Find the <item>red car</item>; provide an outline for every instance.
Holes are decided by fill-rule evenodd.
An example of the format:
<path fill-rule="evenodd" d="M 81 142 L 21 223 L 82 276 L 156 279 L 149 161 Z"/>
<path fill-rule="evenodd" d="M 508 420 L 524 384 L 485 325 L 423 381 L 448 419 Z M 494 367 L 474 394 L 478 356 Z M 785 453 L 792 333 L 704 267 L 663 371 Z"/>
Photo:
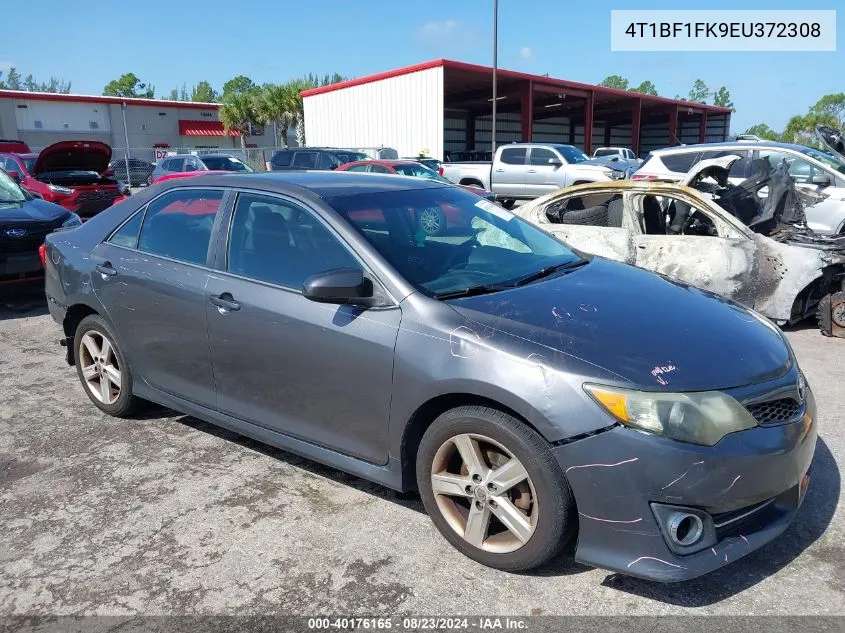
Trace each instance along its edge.
<path fill-rule="evenodd" d="M 58 204 L 83 218 L 88 218 L 109 207 L 123 195 L 121 187 L 108 168 L 112 152 L 107 144 L 97 141 L 60 141 L 42 150 L 39 154 L 9 152 L 0 154 L 0 166 L 28 192 L 47 201 Z"/>
<path fill-rule="evenodd" d="M 402 175 L 434 180 L 446 184 L 457 186 L 486 199 L 494 201 L 495 197 L 492 193 L 480 187 L 460 185 L 456 185 L 441 175 L 416 161 L 404 159 L 398 160 L 364 160 L 347 163 L 338 167 L 337 171 L 363 172 Z M 460 219 L 465 215 L 449 205 L 442 205 L 441 207 L 422 210 L 417 219 L 419 226 L 427 235 L 438 236 L 444 234 L 448 228 L 460 225 Z"/>

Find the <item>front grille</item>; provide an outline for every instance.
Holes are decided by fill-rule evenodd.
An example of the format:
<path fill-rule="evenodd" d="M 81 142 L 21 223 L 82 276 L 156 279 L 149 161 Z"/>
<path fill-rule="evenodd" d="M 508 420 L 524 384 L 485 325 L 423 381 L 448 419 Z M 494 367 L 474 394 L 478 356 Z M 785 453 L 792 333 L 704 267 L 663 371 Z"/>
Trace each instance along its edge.
<path fill-rule="evenodd" d="M 87 191 L 79 192 L 76 198 L 77 206 L 76 211 L 80 216 L 87 217 L 91 216 L 111 206 L 115 199 L 121 196 L 120 192 L 115 189 L 113 190 Z"/>
<path fill-rule="evenodd" d="M 38 247 L 43 243 L 45 238 L 54 228 L 50 223 L 21 223 L 19 224 L 6 224 L 0 225 L 0 255 L 7 254 L 37 251 Z M 16 228 L 24 229 L 26 233 L 23 237 L 17 238 L 9 237 L 6 232 L 10 229 Z"/>
<path fill-rule="evenodd" d="M 748 410 L 760 425 L 768 425 L 782 423 L 789 421 L 798 416 L 802 408 L 802 404 L 793 398 L 789 397 L 746 405 Z"/>

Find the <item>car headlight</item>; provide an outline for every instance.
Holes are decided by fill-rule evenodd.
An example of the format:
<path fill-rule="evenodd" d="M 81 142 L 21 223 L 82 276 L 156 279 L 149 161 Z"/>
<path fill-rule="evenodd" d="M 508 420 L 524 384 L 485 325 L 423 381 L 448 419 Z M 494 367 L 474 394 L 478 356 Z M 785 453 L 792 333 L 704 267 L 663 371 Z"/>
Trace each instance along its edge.
<path fill-rule="evenodd" d="M 610 178 L 614 180 L 620 179 L 624 179 L 626 175 L 625 171 L 615 170 L 611 169 L 609 175 Z"/>
<path fill-rule="evenodd" d="M 607 412 L 624 425 L 636 429 L 666 436 L 680 441 L 709 446 L 715 445 L 726 435 L 758 426 L 755 419 L 738 401 L 726 394 L 716 391 L 681 393 L 646 392 L 585 383 L 584 389 Z"/>
<path fill-rule="evenodd" d="M 53 192 L 68 195 L 72 194 L 73 190 L 69 188 L 50 184 L 46 186 Z"/>
<path fill-rule="evenodd" d="M 75 213 L 70 213 L 69 217 L 62 223 L 61 228 L 69 228 L 81 225 L 82 224 L 80 216 Z"/>

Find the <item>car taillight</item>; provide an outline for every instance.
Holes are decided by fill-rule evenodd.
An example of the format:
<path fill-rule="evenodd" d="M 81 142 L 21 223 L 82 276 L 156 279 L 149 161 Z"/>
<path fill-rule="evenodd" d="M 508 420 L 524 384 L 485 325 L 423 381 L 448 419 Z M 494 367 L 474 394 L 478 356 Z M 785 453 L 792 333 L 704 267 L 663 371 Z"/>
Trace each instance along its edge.
<path fill-rule="evenodd" d="M 444 169 L 441 165 L 438 170 L 438 174 L 442 176 L 444 175 Z"/>
<path fill-rule="evenodd" d="M 656 175 L 642 174 L 634 174 L 631 176 L 631 180 L 656 180 L 658 179 Z"/>
<path fill-rule="evenodd" d="M 46 243 L 42 243 L 38 249 L 38 253 L 42 268 L 46 268 Z"/>

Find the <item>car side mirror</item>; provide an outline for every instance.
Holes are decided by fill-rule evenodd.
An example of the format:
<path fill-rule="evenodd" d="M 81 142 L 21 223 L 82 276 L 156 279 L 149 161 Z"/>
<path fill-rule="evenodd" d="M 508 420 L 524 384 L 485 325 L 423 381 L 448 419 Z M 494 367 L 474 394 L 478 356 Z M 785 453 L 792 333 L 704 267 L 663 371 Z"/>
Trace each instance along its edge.
<path fill-rule="evenodd" d="M 12 170 L 7 172 L 8 176 L 17 183 L 21 182 L 20 181 L 20 174 L 17 170 Z"/>
<path fill-rule="evenodd" d="M 111 168 L 107 168 L 102 174 L 103 177 L 113 177 L 114 175 L 114 170 Z"/>
<path fill-rule="evenodd" d="M 831 184 L 830 176 L 822 172 L 818 172 L 813 174 L 812 178 L 810 179 L 810 183 L 814 185 L 827 186 Z"/>
<path fill-rule="evenodd" d="M 548 160 L 548 164 L 552 166 L 557 167 L 562 166 L 562 163 L 563 164 L 561 160 L 557 158 L 551 158 Z"/>
<path fill-rule="evenodd" d="M 368 305 L 369 301 L 373 296 L 373 285 L 371 281 L 365 278 L 362 269 L 342 268 L 319 273 L 306 279 L 303 285 L 303 295 L 310 300 L 322 303 L 347 304 Z"/>

